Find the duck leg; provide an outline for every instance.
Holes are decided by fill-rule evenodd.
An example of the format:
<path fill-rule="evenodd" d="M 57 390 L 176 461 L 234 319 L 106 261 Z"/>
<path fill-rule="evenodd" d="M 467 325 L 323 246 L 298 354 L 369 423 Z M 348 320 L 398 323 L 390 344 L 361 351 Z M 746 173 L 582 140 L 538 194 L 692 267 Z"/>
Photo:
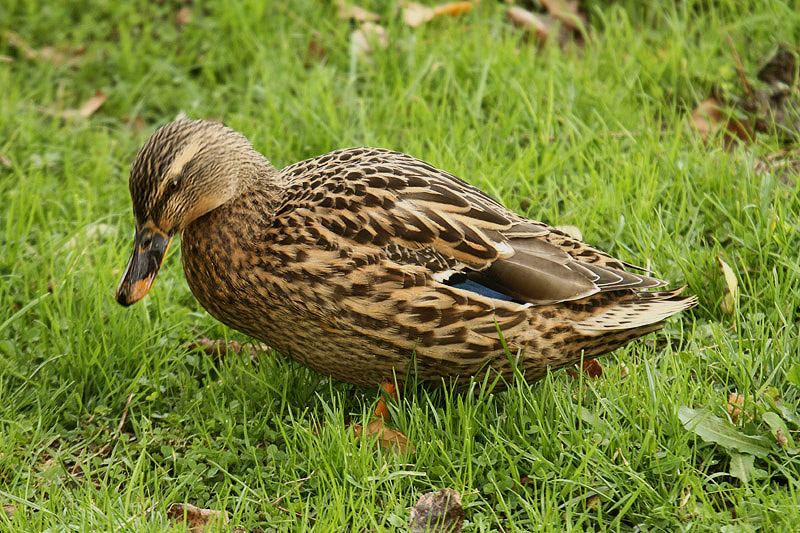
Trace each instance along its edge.
<path fill-rule="evenodd" d="M 388 420 L 389 416 L 387 405 L 382 397 L 379 401 L 374 412 L 374 416 L 383 418 L 384 420 Z M 394 383 L 384 382 L 381 386 L 382 391 L 388 396 L 396 401 L 398 400 L 398 395 L 396 386 Z"/>

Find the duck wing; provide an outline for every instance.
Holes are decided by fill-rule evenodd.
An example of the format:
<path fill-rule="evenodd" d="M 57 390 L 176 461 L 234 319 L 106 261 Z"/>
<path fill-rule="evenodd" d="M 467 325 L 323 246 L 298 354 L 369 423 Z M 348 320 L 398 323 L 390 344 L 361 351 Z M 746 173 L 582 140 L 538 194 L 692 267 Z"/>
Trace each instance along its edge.
<path fill-rule="evenodd" d="M 580 299 L 602 291 L 662 287 L 666 282 L 648 276 L 627 271 L 622 262 L 543 223 L 527 219 L 511 211 L 479 189 L 448 173 L 406 154 L 375 148 L 351 148 L 336 151 L 291 165 L 280 171 L 287 183 L 285 197 L 275 216 L 293 216 L 313 224 L 326 241 L 378 249 L 390 260 L 402 265 L 426 266 L 434 281 L 478 292 L 491 297 L 539 305 Z"/>

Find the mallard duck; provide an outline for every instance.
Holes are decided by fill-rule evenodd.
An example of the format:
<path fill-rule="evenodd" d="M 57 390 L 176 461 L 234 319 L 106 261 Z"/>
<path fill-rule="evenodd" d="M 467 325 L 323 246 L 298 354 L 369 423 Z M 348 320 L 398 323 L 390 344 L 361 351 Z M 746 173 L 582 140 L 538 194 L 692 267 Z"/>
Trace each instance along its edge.
<path fill-rule="evenodd" d="M 680 295 L 683 289 L 655 290 L 666 283 L 546 224 L 515 214 L 475 186 L 409 155 L 379 148 L 344 148 L 276 170 L 241 134 L 219 123 L 182 119 L 159 128 L 139 151 L 131 170 L 129 183 L 136 228 L 132 255 L 117 290 L 116 300 L 125 307 L 141 299 L 150 289 L 174 236 L 181 235 L 183 267 L 190 290 L 213 317 L 323 374 L 360 386 L 378 386 L 414 373 L 419 381 L 467 380 L 493 371 L 508 379 L 516 367 L 528 382 L 536 380 L 552 369 L 595 358 L 659 328 L 667 317 L 696 305 L 696 297 Z"/>

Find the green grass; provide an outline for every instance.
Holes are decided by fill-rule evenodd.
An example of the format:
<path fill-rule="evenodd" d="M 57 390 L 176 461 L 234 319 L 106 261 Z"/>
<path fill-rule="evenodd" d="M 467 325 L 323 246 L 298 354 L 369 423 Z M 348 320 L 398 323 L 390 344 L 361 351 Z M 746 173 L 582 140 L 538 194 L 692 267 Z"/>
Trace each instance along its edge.
<path fill-rule="evenodd" d="M 585 48 L 537 47 L 506 21 L 504 3 L 485 0 L 472 13 L 410 29 L 381 1 L 361 3 L 382 14 L 391 44 L 365 61 L 351 55 L 348 24 L 337 20 L 334 6 L 316 2 L 194 3 L 189 25 L 177 27 L 173 2 L 94 2 L 84 9 L 69 3 L 5 0 L 0 8 L 0 30 L 13 30 L 33 48 L 86 49 L 72 64 L 27 58 L 6 32 L 0 39 L 0 88 L 0 151 L 11 165 L 0 165 L 0 504 L 15 506 L 13 519 L 0 512 L 0 531 L 163 531 L 171 526 L 164 511 L 175 501 L 230 511 L 234 524 L 267 530 L 374 531 L 401 529 L 420 494 L 446 486 L 462 492 L 468 531 L 593 530 L 792 531 L 800 517 L 800 457 L 780 447 L 768 413 L 779 413 L 796 439 L 800 428 L 790 420 L 800 401 L 797 373 L 800 301 L 800 179 L 755 174 L 753 159 L 779 150 L 779 139 L 761 135 L 757 143 L 728 152 L 718 143 L 705 146 L 685 128 L 687 113 L 718 85 L 733 91 L 740 87 L 726 35 L 731 35 L 750 78 L 778 42 L 798 43 L 800 15 L 791 5 L 735 2 L 668 2 L 654 10 L 639 2 L 590 3 L 590 37 Z M 457 395 L 448 390 L 410 390 L 392 409 L 392 425 L 407 435 L 417 451 L 405 456 L 376 451 L 372 441 L 354 438 L 349 423 L 367 423 L 377 392 L 337 383 L 281 358 L 230 354 L 221 361 L 184 347 L 199 336 L 247 340 L 211 319 L 196 303 L 184 281 L 177 250 L 170 255 L 149 297 L 129 310 L 118 306 L 112 296 L 128 255 L 133 228 L 126 174 L 138 148 L 154 128 L 183 112 L 194 118 L 219 117 L 248 136 L 277 167 L 340 147 L 369 144 L 410 152 L 489 191 L 509 206 L 544 222 L 581 226 L 586 240 L 635 264 L 651 260 L 656 273 L 700 296 L 700 306 L 670 321 L 665 330 L 603 358 L 604 379 L 575 381 L 561 371 L 532 386 L 515 382 L 507 393 Z M 745 415 L 726 425 L 735 434 L 758 435 L 768 451 L 746 475 L 729 475 L 741 456 L 729 444 L 706 442 L 682 425 L 678 408 L 706 409 L 723 420 L 731 391 L 746 396 Z M 735 315 L 720 311 L 725 285 L 717 260 L 720 255 L 739 273 L 741 296 Z M 100 88 L 109 98 L 89 120 L 62 120 L 52 114 L 78 107 Z M 327 57 L 306 61 L 313 30 Z M 141 116 L 144 132 L 130 125 Z"/>

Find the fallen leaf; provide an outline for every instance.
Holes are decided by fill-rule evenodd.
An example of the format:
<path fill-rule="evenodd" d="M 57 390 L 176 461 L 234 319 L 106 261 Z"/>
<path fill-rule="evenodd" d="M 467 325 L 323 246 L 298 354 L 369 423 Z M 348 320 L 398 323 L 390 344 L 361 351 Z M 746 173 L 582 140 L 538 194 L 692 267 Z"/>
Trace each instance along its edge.
<path fill-rule="evenodd" d="M 265 344 L 243 344 L 237 341 L 213 340 L 201 335 L 197 340 L 189 343 L 186 347 L 187 351 L 199 349 L 211 357 L 216 358 L 222 358 L 228 355 L 229 351 L 237 354 L 241 354 L 244 348 L 248 348 L 254 361 L 257 360 L 257 354 L 270 354 L 271 348 Z"/>
<path fill-rule="evenodd" d="M 82 118 L 84 119 L 89 117 L 100 108 L 107 98 L 106 94 L 101 90 L 97 90 L 95 94 L 84 102 L 80 109 L 67 109 L 59 112 L 57 111 L 44 111 L 47 113 L 66 119 Z"/>
<path fill-rule="evenodd" d="M 381 448 L 401 454 L 411 453 L 415 453 L 415 448 L 408 443 L 407 437 L 400 432 L 386 427 L 384 418 L 378 417 L 369 422 L 365 429 L 358 425 L 353 425 L 353 431 L 356 436 L 361 436 L 366 437 L 377 436 L 377 443 Z"/>
<path fill-rule="evenodd" d="M 328 54 L 327 48 L 321 44 L 322 38 L 322 34 L 314 29 L 311 34 L 311 38 L 307 46 L 304 62 L 304 66 L 307 68 L 311 66 L 314 62 L 322 60 L 326 58 Z"/>
<path fill-rule="evenodd" d="M 478 1 L 458 1 L 439 5 L 434 7 L 430 7 L 416 2 L 405 2 L 402 4 L 404 22 L 409 26 L 416 27 L 437 17 L 448 15 L 455 16 L 470 12 Z"/>
<path fill-rule="evenodd" d="M 473 1 L 457 1 L 440 5 L 433 8 L 435 16 L 445 16 L 443 15 L 456 16 L 470 12 L 474 6 Z M 477 3 L 480 0 L 476 0 Z"/>
<path fill-rule="evenodd" d="M 780 446 L 790 454 L 795 454 L 799 452 L 795 447 L 794 440 L 784 420 L 777 414 L 771 411 L 763 414 L 762 418 L 770 427 L 773 435 Z"/>
<path fill-rule="evenodd" d="M 12 162 L 4 153 L 0 152 L 0 164 L 8 168 L 11 168 L 12 164 Z"/>
<path fill-rule="evenodd" d="M 176 24 L 179 26 L 183 26 L 189 24 L 191 21 L 192 16 L 192 12 L 191 8 L 187 7 L 183 7 L 179 9 L 176 15 Z"/>
<path fill-rule="evenodd" d="M 586 375 L 591 378 L 598 378 L 602 377 L 603 373 L 602 366 L 596 359 L 591 359 L 593 360 L 584 361 L 580 367 L 582 372 Z M 567 367 L 566 371 L 568 375 L 574 379 L 578 379 L 580 375 Z"/>
<path fill-rule="evenodd" d="M 678 416 L 681 422 L 686 429 L 694 433 L 705 441 L 715 443 L 730 451 L 734 450 L 764 458 L 769 454 L 768 439 L 760 436 L 749 435 L 742 432 L 726 420 L 712 415 L 709 409 L 693 409 L 683 405 L 679 407 Z"/>
<path fill-rule="evenodd" d="M 800 150 L 784 150 L 762 157 L 755 158 L 753 165 L 754 171 L 759 175 L 771 174 L 780 180 L 780 182 L 789 187 L 793 187 L 797 180 L 798 175 L 800 175 Z"/>
<path fill-rule="evenodd" d="M 184 504 L 175 503 L 171 505 L 167 511 L 167 516 L 177 522 L 183 522 L 187 528 L 187 531 L 193 533 L 204 533 L 208 527 L 208 531 L 217 530 L 222 526 L 227 526 L 230 521 L 229 514 L 225 511 L 219 511 L 197 507 L 188 503 Z"/>
<path fill-rule="evenodd" d="M 541 3 L 550 14 L 569 28 L 582 34 L 586 32 L 585 25 L 585 16 L 578 11 L 578 0 L 540 0 Z"/>
<path fill-rule="evenodd" d="M 601 506 L 600 495 L 594 494 L 587 500 L 586 505 L 586 509 L 593 510 L 599 510 Z"/>
<path fill-rule="evenodd" d="M 726 405 L 726 409 L 732 421 L 735 425 L 742 413 L 741 407 L 743 407 L 745 398 L 741 395 L 735 392 L 730 392 L 728 399 L 728 404 Z"/>
<path fill-rule="evenodd" d="M 15 509 L 13 505 L 3 505 L 2 509 L 4 514 L 5 512 L 9 519 L 13 518 L 15 513 Z"/>
<path fill-rule="evenodd" d="M 532 33 L 540 42 L 545 43 L 549 38 L 552 28 L 555 26 L 554 19 L 550 18 L 546 19 L 525 9 L 515 6 L 511 6 L 507 12 L 507 18 L 514 24 L 525 29 L 528 33 Z"/>
<path fill-rule="evenodd" d="M 404 21 L 408 26 L 417 27 L 424 23 L 433 19 L 435 15 L 434 9 L 416 2 L 405 2 L 403 5 L 403 17 Z"/>
<path fill-rule="evenodd" d="M 691 114 L 691 123 L 705 144 L 712 140 L 722 130 L 725 146 L 729 147 L 739 141 L 752 142 L 753 138 L 753 131 L 748 125 L 733 118 L 728 119 L 723 112 L 722 105 L 718 98 L 712 96 L 703 101 Z"/>
<path fill-rule="evenodd" d="M 32 60 L 41 60 L 48 61 L 57 66 L 63 65 L 72 66 L 78 63 L 81 57 L 85 52 L 85 46 L 74 47 L 63 47 L 45 46 L 38 50 L 31 47 L 20 35 L 13 31 L 7 30 L 3 34 L 10 47 L 18 49 L 25 59 Z"/>
<path fill-rule="evenodd" d="M 738 298 L 738 280 L 732 268 L 723 260 L 721 256 L 718 256 L 718 260 L 724 275 L 726 286 L 726 292 L 720 305 L 723 312 L 729 314 L 734 312 Z"/>
<path fill-rule="evenodd" d="M 360 22 L 376 22 L 380 20 L 380 16 L 361 7 L 339 0 L 336 4 L 338 11 L 338 17 L 343 20 L 354 20 Z"/>
<path fill-rule="evenodd" d="M 460 533 L 463 527 L 464 513 L 461 503 L 461 496 L 459 492 L 449 488 L 443 488 L 437 491 L 424 494 L 410 510 L 410 519 L 409 528 L 412 533 Z"/>
<path fill-rule="evenodd" d="M 351 46 L 357 55 L 365 57 L 373 51 L 372 45 L 375 44 L 382 49 L 388 48 L 388 36 L 385 29 L 379 25 L 371 22 L 367 22 L 362 24 L 360 28 L 353 31 L 351 35 Z"/>
<path fill-rule="evenodd" d="M 129 125 L 133 131 L 138 133 L 143 131 L 146 129 L 146 125 L 142 116 L 141 115 L 137 115 L 133 118 L 125 116 L 121 119 L 123 123 Z"/>
<path fill-rule="evenodd" d="M 573 225 L 556 225 L 555 228 L 576 240 L 583 240 L 582 232 L 579 228 Z"/>
<path fill-rule="evenodd" d="M 107 97 L 102 90 L 97 90 L 96 93 L 85 102 L 79 111 L 79 115 L 83 118 L 87 118 L 96 112 L 103 104 L 106 101 Z"/>

